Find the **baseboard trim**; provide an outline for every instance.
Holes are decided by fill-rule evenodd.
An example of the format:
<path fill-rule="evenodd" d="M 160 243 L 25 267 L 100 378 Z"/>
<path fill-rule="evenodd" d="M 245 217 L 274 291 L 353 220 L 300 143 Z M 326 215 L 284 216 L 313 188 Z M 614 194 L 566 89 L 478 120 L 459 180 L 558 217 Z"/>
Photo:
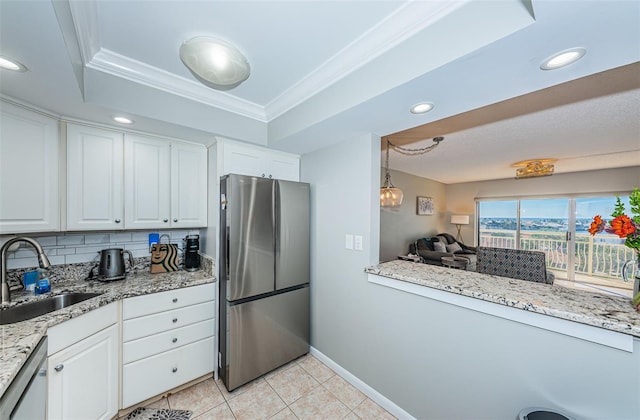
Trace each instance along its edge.
<path fill-rule="evenodd" d="M 369 398 L 375 402 L 397 418 L 403 420 L 414 420 L 416 419 L 400 407 L 387 398 L 331 359 L 312 346 L 310 348 L 310 354 L 315 357 L 337 373 L 344 379 L 363 393 Z"/>

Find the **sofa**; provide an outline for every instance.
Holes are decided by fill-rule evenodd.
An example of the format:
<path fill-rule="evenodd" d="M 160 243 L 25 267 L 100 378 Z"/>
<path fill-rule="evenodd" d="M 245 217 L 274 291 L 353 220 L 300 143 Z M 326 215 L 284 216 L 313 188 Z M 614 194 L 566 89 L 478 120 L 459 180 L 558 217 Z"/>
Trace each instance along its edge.
<path fill-rule="evenodd" d="M 546 266 L 546 258 L 544 252 L 540 251 L 497 248 L 485 247 L 477 247 L 477 272 L 482 273 L 548 284 L 553 284 L 555 277 L 552 273 L 547 271 Z"/>
<path fill-rule="evenodd" d="M 409 245 L 409 253 L 421 256 L 421 262 L 428 264 L 442 266 L 441 257 L 455 257 L 464 258 L 468 260 L 467 270 L 476 271 L 476 248 L 465 244 L 456 240 L 453 236 L 447 233 L 441 233 L 430 238 L 421 238 L 417 240 Z"/>

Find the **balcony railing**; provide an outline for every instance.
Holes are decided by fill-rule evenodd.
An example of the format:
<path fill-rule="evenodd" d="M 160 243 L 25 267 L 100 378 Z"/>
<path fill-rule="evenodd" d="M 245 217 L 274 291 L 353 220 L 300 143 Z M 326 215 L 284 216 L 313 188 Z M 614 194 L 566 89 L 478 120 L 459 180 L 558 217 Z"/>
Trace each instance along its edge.
<path fill-rule="evenodd" d="M 618 280 L 622 282 L 622 268 L 625 262 L 636 258 L 634 251 L 624 245 L 622 241 L 616 235 L 599 234 L 595 237 L 585 233 L 576 234 L 574 264 L 574 273 L 582 275 L 612 280 Z M 555 271 L 567 272 L 568 256 L 568 250 L 564 232 L 542 232 L 520 231 L 520 249 L 544 251 L 546 255 L 547 267 Z M 514 230 L 502 230 L 480 229 L 480 246 L 504 248 L 516 248 L 516 239 Z"/>

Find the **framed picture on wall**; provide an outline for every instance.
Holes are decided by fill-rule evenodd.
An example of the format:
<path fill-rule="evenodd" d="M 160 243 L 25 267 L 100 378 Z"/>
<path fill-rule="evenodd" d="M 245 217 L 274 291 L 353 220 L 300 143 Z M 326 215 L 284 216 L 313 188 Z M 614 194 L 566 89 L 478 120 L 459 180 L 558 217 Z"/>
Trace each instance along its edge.
<path fill-rule="evenodd" d="M 434 205 L 433 198 L 429 197 L 425 197 L 417 196 L 417 215 L 434 215 Z"/>

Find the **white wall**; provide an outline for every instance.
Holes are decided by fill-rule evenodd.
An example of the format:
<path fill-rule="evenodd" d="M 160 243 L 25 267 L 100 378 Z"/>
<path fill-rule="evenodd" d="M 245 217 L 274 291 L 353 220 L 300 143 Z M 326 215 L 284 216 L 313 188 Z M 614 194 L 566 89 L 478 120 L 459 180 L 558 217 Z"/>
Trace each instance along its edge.
<path fill-rule="evenodd" d="M 368 282 L 363 267 L 376 263 L 378 258 L 379 200 L 379 139 L 374 136 L 362 136 L 302 157 L 301 179 L 311 184 L 311 345 L 414 417 L 421 419 L 514 419 L 524 406 L 539 405 L 566 409 L 586 418 L 625 418 L 626 413 L 638 413 L 638 401 L 627 394 L 639 388 L 639 358 L 631 354 L 449 305 Z M 452 188 L 452 211 L 471 213 L 464 205 L 472 203 L 477 191 L 486 191 L 481 185 Z M 345 250 L 345 234 L 362 234 L 365 241 L 365 251 Z M 640 352 L 640 344 L 636 340 L 634 352 Z M 555 176 L 548 179 L 558 182 L 564 177 Z M 564 190 L 566 186 L 551 191 Z"/>
<path fill-rule="evenodd" d="M 589 194 L 602 194 L 627 193 L 640 186 L 640 166 L 580 172 L 564 174 L 557 174 L 547 177 L 516 180 L 509 179 L 452 184 L 446 186 L 446 208 L 449 213 L 466 214 L 472 215 L 470 225 L 463 227 L 461 231 L 466 241 L 470 242 L 475 235 L 474 217 L 475 213 L 475 198 L 529 197 L 534 196 L 546 197 L 555 195 L 568 196 L 575 196 Z"/>
<path fill-rule="evenodd" d="M 394 185 L 403 191 L 404 196 L 402 205 L 398 208 L 380 208 L 380 261 L 387 261 L 396 259 L 398 255 L 407 255 L 409 244 L 419 238 L 433 236 L 438 233 L 445 232 L 455 233 L 455 227 L 447 223 L 445 184 L 432 180 L 408 174 L 403 172 L 391 170 L 391 178 Z M 434 199 L 435 211 L 433 215 L 417 215 L 416 208 L 417 196 L 430 197 Z M 384 182 L 384 169 L 381 169 L 381 186 Z"/>

